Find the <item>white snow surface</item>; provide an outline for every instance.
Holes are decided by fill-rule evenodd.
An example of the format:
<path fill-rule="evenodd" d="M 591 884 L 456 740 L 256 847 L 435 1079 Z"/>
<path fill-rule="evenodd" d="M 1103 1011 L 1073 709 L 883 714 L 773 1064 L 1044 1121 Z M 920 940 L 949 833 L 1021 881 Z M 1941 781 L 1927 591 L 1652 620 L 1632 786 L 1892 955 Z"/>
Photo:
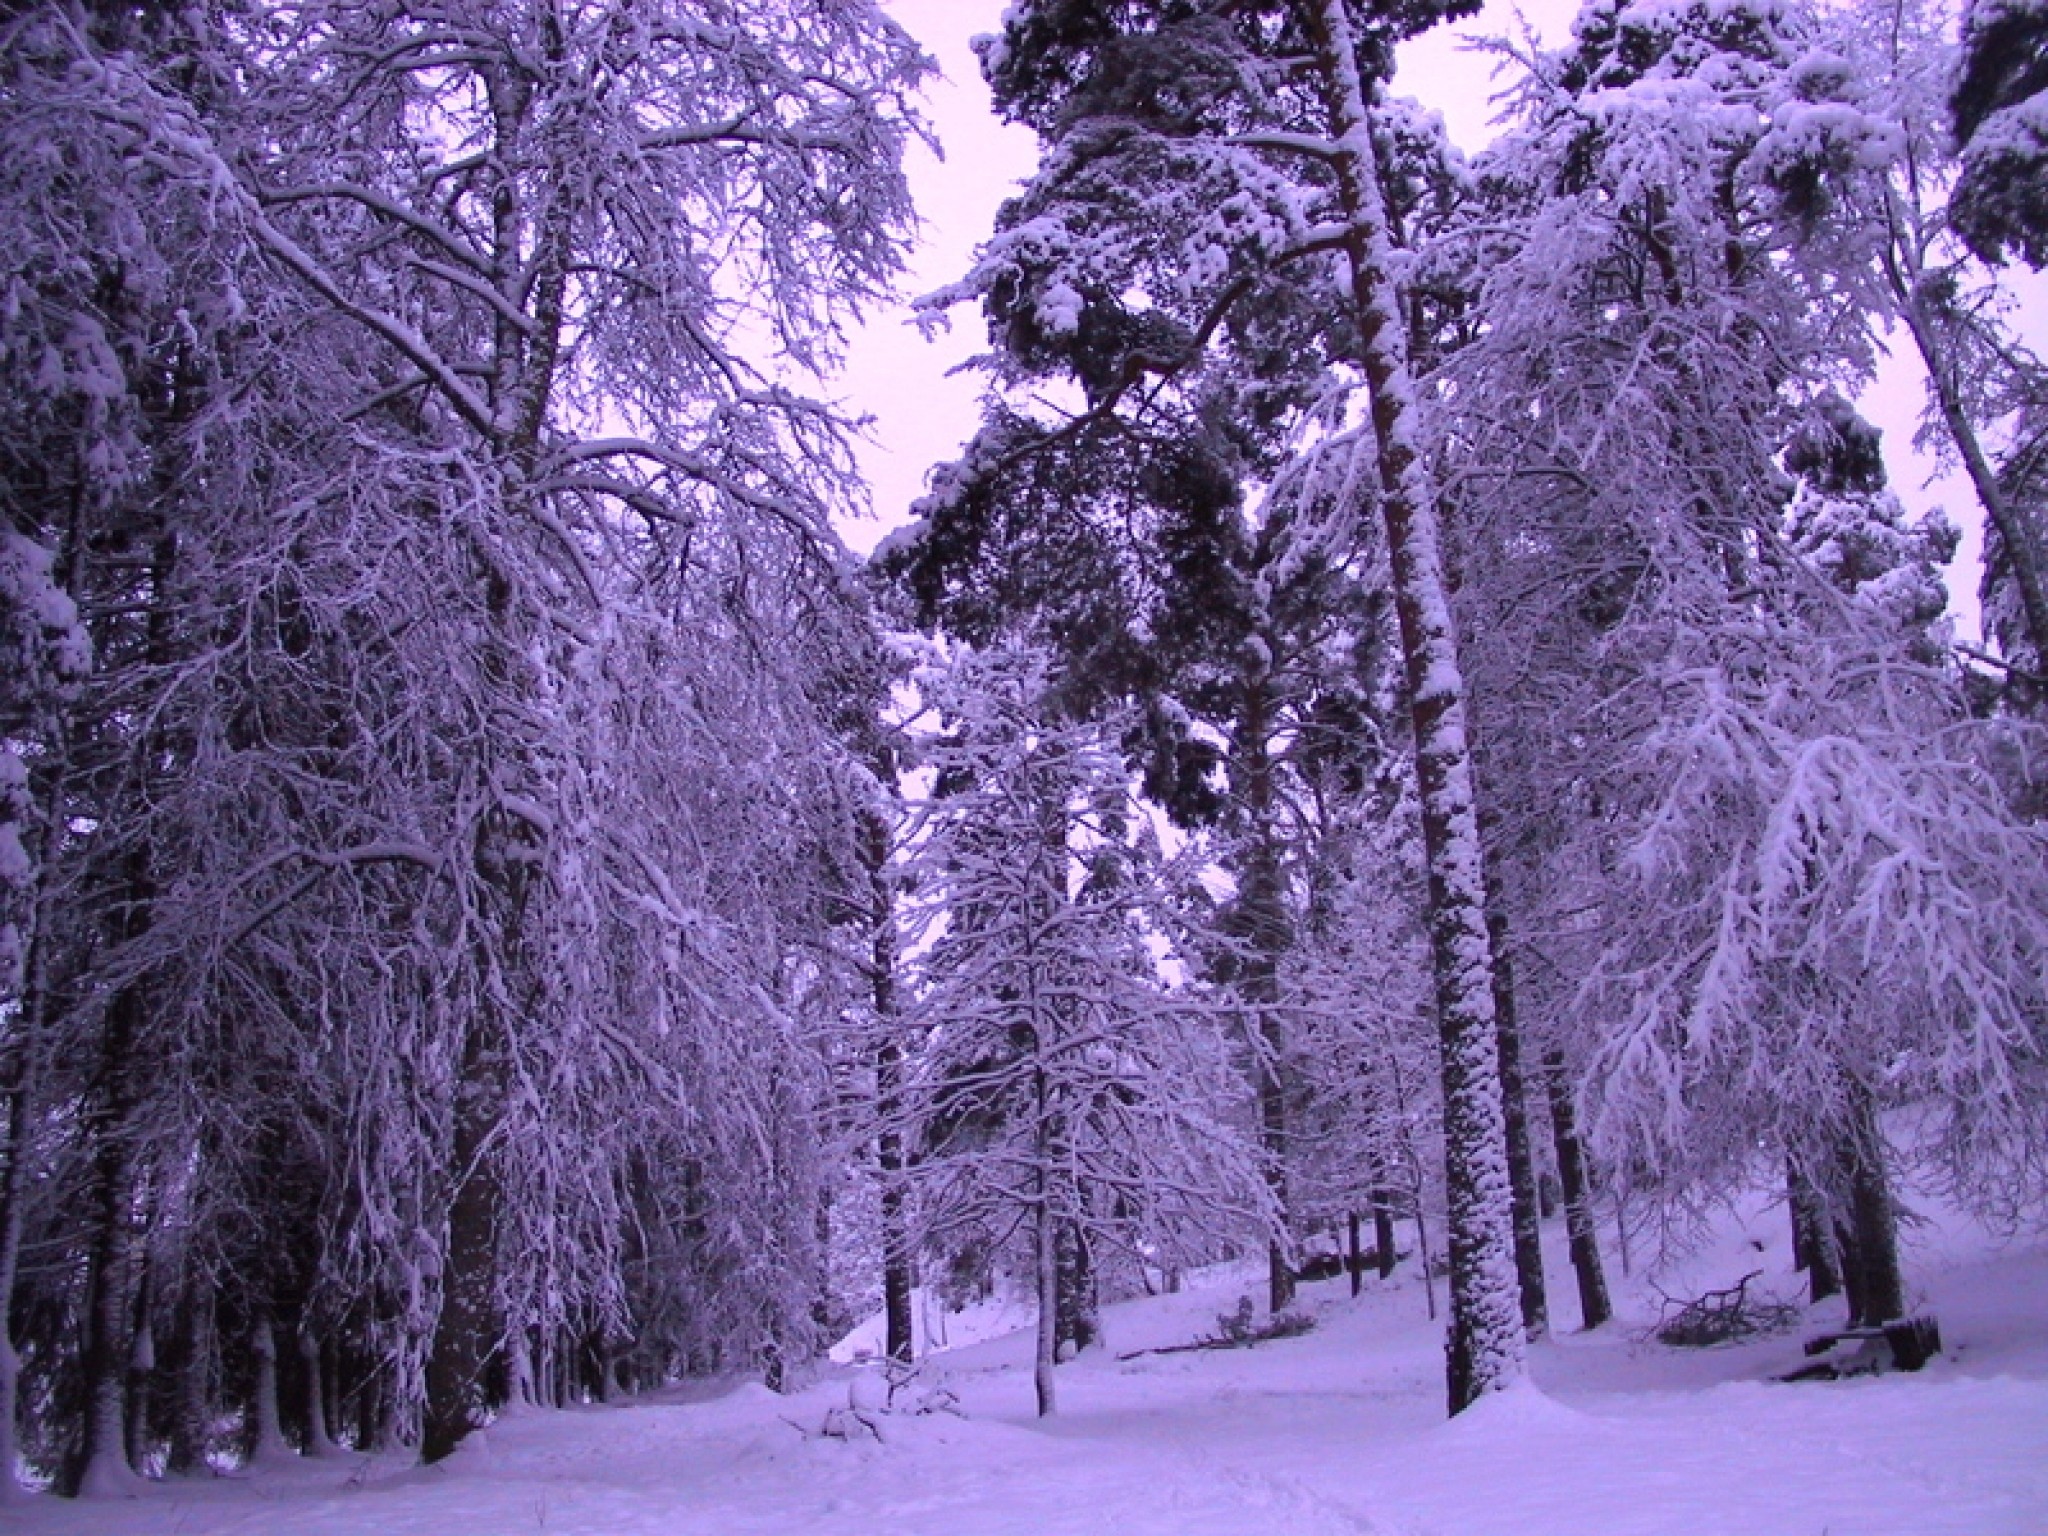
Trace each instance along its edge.
<path fill-rule="evenodd" d="M 1821 1536 L 2038 1536 L 2048 1529 L 2048 1249 L 2037 1237 L 2002 1243 L 1952 1218 L 1915 1226 L 1908 1260 L 1923 1304 L 1938 1314 L 1948 1354 L 1921 1373 L 1789 1386 L 1768 1378 L 1800 1362 L 1799 1333 L 1705 1351 L 1674 1351 L 1643 1341 L 1658 1294 L 1691 1295 L 1760 1268 L 1762 1289 L 1794 1297 L 1782 1208 L 1760 1201 L 1727 1217 L 1691 1259 L 1618 1284 L 1624 1319 L 1595 1335 L 1561 1335 L 1531 1350 L 1533 1378 L 1446 1422 L 1439 1341 L 1412 1264 L 1352 1302 L 1342 1280 L 1304 1287 L 1320 1325 L 1310 1335 L 1246 1349 L 1119 1358 L 1097 1350 L 1062 1368 L 1058 1419 L 1033 1420 L 1029 1329 L 937 1354 L 924 1369 L 956 1393 L 966 1415 L 881 1416 L 884 1439 L 852 1442 L 817 1435 L 828 1411 L 877 1401 L 874 1376 L 835 1366 L 804 1390 L 781 1398 L 755 1383 L 679 1389 L 621 1405 L 515 1416 L 437 1469 L 346 1454 L 225 1478 L 158 1485 L 131 1499 L 79 1504 L 41 1496 L 0 1516 L 8 1532 L 206 1536 L 493 1536 L 498 1533 L 670 1536 L 878 1532 L 938 1536 L 1228 1536 L 1378 1533 L 1382 1536 Z M 1111 1348 L 1122 1353 L 1203 1336 L 1255 1281 L 1247 1268 L 1203 1275 L 1184 1293 L 1109 1308 Z M 1559 1223 L 1546 1224 L 1554 1315 L 1575 1310 Z M 1840 1316 L 1832 1302 L 1813 1311 L 1811 1327 Z"/>

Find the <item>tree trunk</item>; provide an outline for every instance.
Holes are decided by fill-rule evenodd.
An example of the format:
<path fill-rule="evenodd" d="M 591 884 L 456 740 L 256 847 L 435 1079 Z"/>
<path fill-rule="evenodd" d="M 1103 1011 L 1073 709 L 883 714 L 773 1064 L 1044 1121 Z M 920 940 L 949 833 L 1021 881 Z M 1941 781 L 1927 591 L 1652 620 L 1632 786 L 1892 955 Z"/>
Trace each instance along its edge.
<path fill-rule="evenodd" d="M 479 1020 L 467 1031 L 456 1098 L 451 1162 L 458 1179 L 449 1208 L 441 1306 L 426 1371 L 426 1400 L 421 1455 L 430 1464 L 446 1458 L 495 1406 L 491 1378 L 501 1345 L 496 1291 L 498 1238 L 501 1194 L 491 1140 L 500 1113 L 496 1081 L 503 1068 L 486 1036 L 487 1026 Z"/>
<path fill-rule="evenodd" d="M 1529 1339 L 1541 1338 L 1548 1330 L 1547 1298 L 1536 1178 L 1530 1134 L 1504 904 L 1496 883 L 1490 883 L 1487 922 L 1489 935 L 1505 1129 L 1504 1148 L 1509 1173 L 1516 1268 L 1521 1315 Z"/>
<path fill-rule="evenodd" d="M 292 1453 L 283 1433 L 280 1410 L 278 1351 L 275 1326 L 267 1313 L 259 1313 L 251 1334 L 251 1346 L 256 1368 L 251 1408 L 252 1421 L 249 1462 L 253 1467 L 290 1460 Z"/>
<path fill-rule="evenodd" d="M 1078 1222 L 1062 1222 L 1058 1235 L 1058 1271 L 1055 1350 L 1057 1360 L 1072 1357 L 1100 1342 L 1101 1330 L 1098 1284 L 1086 1234 Z"/>
<path fill-rule="evenodd" d="M 1544 1072 L 1555 1152 L 1563 1194 L 1570 1251 L 1581 1307 L 1583 1329 L 1595 1329 L 1611 1319 L 1612 1307 L 1597 1239 L 1597 1226 L 1583 1146 L 1577 1133 L 1574 1107 L 1561 1056 L 1552 1051 L 1545 1059 Z"/>
<path fill-rule="evenodd" d="M 535 1354 L 533 1330 L 526 1327 L 508 1327 L 505 1331 L 505 1395 L 504 1412 L 527 1412 L 539 1408 L 541 1394 L 534 1361 Z"/>
<path fill-rule="evenodd" d="M 1808 1275 L 1810 1303 L 1817 1303 L 1840 1293 L 1842 1285 L 1833 1236 L 1826 1216 L 1825 1202 L 1809 1176 L 1795 1163 L 1788 1163 L 1788 1202 L 1791 1216 L 1795 1267 Z"/>
<path fill-rule="evenodd" d="M 1450 1317 L 1446 1343 L 1448 1407 L 1453 1414 L 1522 1375 L 1525 1346 L 1515 1279 L 1513 1226 L 1483 877 L 1461 671 L 1444 578 L 1435 489 L 1420 453 L 1400 294 L 1367 103 L 1346 0 L 1301 0 L 1326 103 L 1340 198 L 1350 231 L 1347 251 L 1378 450 L 1383 512 L 1414 727 L 1417 784 L 1429 873 L 1430 923 L 1440 1033 L 1450 1250 Z"/>
<path fill-rule="evenodd" d="M 881 1179 L 880 1210 L 887 1357 L 908 1364 L 915 1358 L 914 1310 L 914 1277 L 904 1182 L 906 1167 L 904 1135 L 901 1125 L 901 1046 L 893 1039 L 886 1039 L 877 1055 L 877 1083 L 882 1130 L 877 1148 Z M 894 1017 L 894 945 L 876 938 L 876 965 L 881 965 L 886 948 L 890 970 L 886 979 L 878 968 L 875 983 L 876 1006 L 887 1030 Z"/>
<path fill-rule="evenodd" d="M 143 1004 L 135 988 L 125 989 L 110 1006 L 101 1072 L 100 1103 L 90 1122 L 95 1146 L 88 1206 L 92 1225 L 83 1316 L 85 1335 L 81 1352 L 85 1412 L 81 1466 L 75 1483 L 80 1496 L 122 1495 L 132 1490 L 137 1480 L 128 1463 L 125 1423 L 126 1379 L 130 1360 L 134 1237 L 130 1070 Z"/>
<path fill-rule="evenodd" d="M 901 1133 L 885 1133 L 881 1154 L 884 1184 L 880 1199 L 882 1232 L 886 1351 L 890 1358 L 908 1364 L 915 1358 L 914 1300 L 915 1278 L 909 1243 L 905 1192 L 900 1183 L 904 1165 Z"/>
<path fill-rule="evenodd" d="M 19 1393 L 20 1360 L 7 1330 L 0 1326 L 0 1412 L 5 1414 L 4 1420 L 0 1420 L 0 1455 L 6 1458 L 0 1465 L 0 1508 L 20 1501 L 24 1492 L 16 1479 L 15 1470 L 19 1455 L 15 1417 Z"/>
<path fill-rule="evenodd" d="M 1288 1110 L 1284 1072 L 1285 1036 L 1278 1006 L 1280 965 L 1292 942 L 1275 831 L 1273 766 L 1268 748 L 1271 704 L 1265 678 L 1252 678 L 1242 691 L 1233 773 L 1250 827 L 1249 852 L 1240 871 L 1236 916 L 1246 951 L 1237 987 L 1251 1020 L 1255 1042 L 1260 1131 L 1266 1180 L 1279 1221 L 1280 1233 L 1268 1245 L 1268 1313 L 1277 1316 L 1293 1304 L 1297 1288 L 1293 1265 Z"/>
<path fill-rule="evenodd" d="M 28 1149 L 31 1091 L 35 1078 L 38 1003 L 31 986 L 18 1019 L 19 1035 L 11 1090 L 7 1096 L 7 1138 L 4 1165 L 0 1165 L 0 1507 L 16 1501 L 22 1491 L 14 1476 L 19 1457 L 18 1430 L 20 1362 L 11 1331 L 12 1303 L 22 1241 L 23 1166 Z"/>
<path fill-rule="evenodd" d="M 139 1263 L 140 1276 L 135 1289 L 134 1320 L 129 1356 L 125 1406 L 126 1459 L 129 1466 L 139 1472 L 147 1467 L 149 1456 L 150 1391 L 156 1367 L 156 1351 L 152 1318 L 153 1305 L 151 1264 L 146 1253 Z"/>
<path fill-rule="evenodd" d="M 1398 1259 L 1391 1194 L 1383 1187 L 1375 1193 L 1373 1208 L 1377 1269 L 1381 1280 L 1391 1278 Z"/>
<path fill-rule="evenodd" d="M 1628 1208 L 1623 1191 L 1617 1187 L 1613 1193 L 1617 1226 L 1617 1250 L 1624 1279 L 1631 1275 L 1631 1252 Z"/>
<path fill-rule="evenodd" d="M 1056 1409 L 1057 1318 L 1058 1296 L 1057 1220 L 1051 1208 L 1049 1172 L 1041 1161 L 1037 1177 L 1037 1204 L 1034 1230 L 1037 1310 L 1034 1363 L 1034 1382 L 1037 1412 L 1040 1417 L 1052 1416 Z"/>
<path fill-rule="evenodd" d="M 908 1365 L 915 1357 L 914 1264 L 904 1183 L 908 1165 L 902 1102 L 902 1057 L 897 986 L 899 962 L 894 887 L 889 873 L 890 823 L 881 810 L 870 807 L 862 818 L 862 856 L 869 882 L 870 988 L 878 1039 L 876 1050 L 876 1119 L 880 1128 L 877 1142 L 886 1356 Z M 893 783 L 895 766 L 885 751 L 873 765 L 878 782 Z"/>
<path fill-rule="evenodd" d="M 2011 567 L 2036 671 L 2048 670 L 2048 577 L 2044 577 L 2038 533 L 2027 510 L 2007 495 L 1964 405 L 1954 357 L 1943 348 L 1921 287 L 1925 276 L 1917 245 L 1917 234 L 1909 229 L 1905 211 L 1895 205 L 1890 211 L 1893 231 L 1887 258 L 1887 275 L 1897 307 L 1925 367 L 1937 410 L 1950 441 L 1960 458 L 1989 525 L 1996 531 Z"/>
<path fill-rule="evenodd" d="M 302 1327 L 295 1338 L 300 1362 L 306 1433 L 304 1450 L 306 1455 L 316 1457 L 334 1455 L 341 1449 L 331 1437 L 319 1338 Z"/>
<path fill-rule="evenodd" d="M 1859 1083 L 1853 1089 L 1852 1122 L 1841 1143 L 1841 1178 L 1847 1189 L 1843 1216 L 1844 1254 L 1843 1277 L 1849 1289 L 1853 1310 L 1852 1322 L 1872 1327 L 1900 1319 L 1905 1312 L 1903 1281 L 1897 1241 L 1896 1211 L 1891 1192 L 1883 1138 L 1869 1090 Z"/>
<path fill-rule="evenodd" d="M 15 1501 L 21 1490 L 17 1482 L 20 1361 L 11 1328 L 24 1227 L 25 1175 L 30 1148 L 35 1102 L 40 1083 L 48 1012 L 47 947 L 43 941 L 41 887 L 29 910 L 25 960 L 11 1033 L 14 1042 L 6 1096 L 6 1139 L 0 1164 L 0 1507 Z M 45 811 L 36 845 L 36 869 L 48 870 L 57 856 L 62 816 Z M 57 744 L 46 804 L 63 804 L 62 768 L 68 756 L 68 735 L 61 723 L 53 733 Z"/>
<path fill-rule="evenodd" d="M 1356 1298 L 1363 1290 L 1364 1258 L 1361 1241 L 1361 1219 L 1359 1211 L 1353 1210 L 1347 1213 L 1347 1253 L 1346 1264 L 1350 1287 L 1350 1294 Z"/>
<path fill-rule="evenodd" d="M 210 1445 L 213 1292 L 204 1278 L 195 1279 L 188 1268 L 185 1281 L 186 1295 L 173 1336 L 174 1361 L 171 1367 L 167 1470 L 174 1475 L 194 1475 L 208 1469 Z"/>

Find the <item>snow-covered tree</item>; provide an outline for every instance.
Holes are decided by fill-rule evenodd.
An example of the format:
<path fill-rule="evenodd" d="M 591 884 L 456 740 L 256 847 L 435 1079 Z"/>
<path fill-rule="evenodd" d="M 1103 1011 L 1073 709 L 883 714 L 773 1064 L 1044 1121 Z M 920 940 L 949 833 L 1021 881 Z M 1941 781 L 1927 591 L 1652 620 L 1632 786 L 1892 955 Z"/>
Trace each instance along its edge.
<path fill-rule="evenodd" d="M 2036 269 L 2048 264 L 2048 9 L 2036 0 L 1970 0 L 1963 14 L 1960 65 L 1948 105 L 1961 165 L 1948 212 L 1955 229 L 1979 256 L 1994 264 L 2003 260 L 2008 246 Z"/>
<path fill-rule="evenodd" d="M 1165 906 L 1142 809 L 1132 803 L 1120 756 L 1095 728 L 1047 718 L 1045 661 L 1028 651 L 998 651 L 924 673 L 920 683 L 947 725 L 924 752 L 935 783 L 913 869 L 924 938 L 911 1016 L 922 1039 L 908 1096 L 920 1147 L 911 1173 L 921 1227 L 929 1243 L 972 1241 L 993 1256 L 1023 1241 L 1038 1306 L 1036 1379 L 1039 1413 L 1054 1412 L 1063 1266 L 1186 1262 L 1214 1243 L 1257 1235 L 1268 1209 L 1255 1158 L 1232 1113 L 1238 1096 L 1215 1009 L 1159 977 Z"/>
<path fill-rule="evenodd" d="M 1066 424 L 1009 416 L 961 466 L 968 483 L 1099 434 L 1125 431 L 1152 394 L 1195 372 L 1223 339 L 1244 361 L 1239 410 L 1216 418 L 1224 430 L 1282 430 L 1257 478 L 1274 479 L 1293 455 L 1286 427 L 1342 443 L 1316 457 L 1327 525 L 1297 536 L 1297 556 L 1345 560 L 1379 512 L 1407 671 L 1430 890 L 1451 1196 L 1452 1310 L 1448 1372 L 1453 1410 L 1519 1371 L 1520 1339 L 1513 1304 L 1495 1019 L 1461 679 L 1442 567 L 1438 498 L 1422 450 L 1408 332 L 1385 182 L 1381 128 L 1367 108 L 1387 72 L 1391 42 L 1428 26 L 1441 12 L 1425 6 L 1365 8 L 1336 3 L 1111 6 L 1050 1 L 1014 7 L 983 58 L 1002 110 L 1037 129 L 1047 150 L 1033 188 L 1015 205 L 974 275 L 943 300 L 981 296 L 1019 376 L 1051 360 L 1080 388 L 1083 410 Z M 1371 401 L 1359 421 L 1317 375 L 1327 360 Z M 968 562 L 972 542 L 948 553 Z"/>
<path fill-rule="evenodd" d="M 200 1316 L 225 1277 L 222 1318 L 260 1350 L 285 1320 L 377 1396 L 366 1433 L 405 1435 L 424 1411 L 433 1455 L 585 1335 L 628 1338 L 654 1374 L 701 1345 L 740 1358 L 806 1344 L 825 1091 L 809 1012 L 827 878 L 850 844 L 850 807 L 832 794 L 825 659 L 859 620 L 826 519 L 857 498 L 841 419 L 792 385 L 832 363 L 844 317 L 886 285 L 907 227 L 900 159 L 922 57 L 872 4 L 800 2 L 772 7 L 272 7 L 264 15 L 44 10 L 10 21 L 7 213 L 28 235 L 10 247 L 8 347 L 10 524 L 48 549 L 93 638 L 97 668 L 76 711 L 85 769 L 67 775 L 62 860 L 37 872 L 53 939 L 49 1023 L 7 1041 L 62 1040 L 72 1076 L 47 1085 L 8 1150 L 13 1181 L 32 1142 L 57 1164 L 37 1187 L 92 1211 L 85 1263 L 61 1280 L 31 1358 L 58 1404 L 87 1403 L 83 1482 L 117 1477 L 137 1318 L 168 1325 L 182 1378 L 204 1386 L 221 1347 Z M 626 1246 L 652 1223 L 664 1236 L 661 1293 Z M 57 1412 L 39 1461 L 79 1452 L 78 1415 Z"/>
<path fill-rule="evenodd" d="M 1735 938 L 1690 928 L 1641 885 L 1642 860 L 1688 871 L 1700 923 L 1764 906 L 1742 871 L 1780 814 L 1808 827 L 1792 760 L 1840 748 L 1860 776 L 1852 798 L 1871 817 L 1910 817 L 1944 802 L 1918 774 L 1981 772 L 1988 745 L 1955 739 L 1940 771 L 1923 762 L 1926 733 L 1960 725 L 1939 666 L 1941 528 L 1908 526 L 1873 471 L 1874 438 L 1824 387 L 1863 368 L 1867 327 L 1883 307 L 1862 200 L 1898 152 L 1898 134 L 1863 108 L 1853 70 L 1822 47 L 1818 19 L 1795 8 L 1597 4 L 1582 13 L 1567 48 L 1527 60 L 1518 127 L 1475 166 L 1479 194 L 1435 261 L 1468 269 L 1484 331 L 1448 357 L 1440 449 L 1459 492 L 1457 551 L 1484 775 L 1499 828 L 1495 864 L 1537 1046 L 1575 1075 L 1610 1166 L 1634 1161 L 1689 1179 L 1730 1179 L 1759 1132 L 1813 1165 L 1863 1170 L 1869 1190 L 1839 1179 L 1839 1209 L 1889 1210 L 1874 1110 L 1896 1065 L 1845 1016 L 1837 1037 L 1801 1023 L 1817 1075 L 1795 1094 L 1757 1068 L 1706 1111 L 1706 1026 L 1667 1029 L 1661 1086 L 1632 1071 L 1647 1015 L 1698 1020 Z M 1958 796 L 1951 825 L 1914 838 L 1958 837 L 1980 862 L 1955 878 L 1998 886 L 2029 859 L 2025 830 L 1990 795 Z M 1717 1019 L 1846 1007 L 1832 980 L 1815 996 L 1777 973 Z M 1781 764 L 1723 738 L 1730 699 L 1754 700 L 1780 732 Z M 1801 903 L 1778 909 L 1776 945 L 1832 944 L 1829 909 Z M 2011 959 L 1963 927 L 1951 939 L 2012 982 Z M 1853 853 L 1809 848 L 1811 880 L 1847 878 Z M 1676 777 L 1678 743 L 1718 770 L 1714 790 Z M 1661 1118 L 1669 1139 L 1651 1145 L 1629 1116 Z M 1993 856 L 1977 835 L 2018 842 Z"/>

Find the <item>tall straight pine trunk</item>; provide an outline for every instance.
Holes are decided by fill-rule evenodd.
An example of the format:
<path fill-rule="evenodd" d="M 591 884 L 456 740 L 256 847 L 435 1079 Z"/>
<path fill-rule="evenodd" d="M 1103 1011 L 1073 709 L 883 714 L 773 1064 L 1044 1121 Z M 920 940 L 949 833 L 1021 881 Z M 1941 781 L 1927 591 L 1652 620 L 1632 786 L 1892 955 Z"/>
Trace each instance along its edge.
<path fill-rule="evenodd" d="M 1357 49 L 1345 0 L 1301 0 L 1324 98 L 1348 240 L 1347 251 L 1378 448 L 1384 519 L 1413 718 L 1417 777 L 1429 876 L 1431 941 L 1440 1032 L 1450 1251 L 1450 1315 L 1446 1341 L 1448 1403 L 1452 1414 L 1518 1378 L 1524 1369 L 1525 1345 L 1519 1305 L 1485 891 L 1462 677 L 1446 591 L 1435 486 L 1419 451 L 1413 377 L 1409 366 L 1394 255 Z"/>

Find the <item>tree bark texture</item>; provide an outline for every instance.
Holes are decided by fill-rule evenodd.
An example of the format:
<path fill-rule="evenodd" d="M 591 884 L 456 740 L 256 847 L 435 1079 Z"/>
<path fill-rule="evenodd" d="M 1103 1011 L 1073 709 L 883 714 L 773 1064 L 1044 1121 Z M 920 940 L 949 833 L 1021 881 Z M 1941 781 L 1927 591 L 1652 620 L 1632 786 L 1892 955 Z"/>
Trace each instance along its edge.
<path fill-rule="evenodd" d="M 907 1162 L 902 1116 L 902 1046 L 898 1036 L 897 972 L 899 961 L 893 893 L 887 872 L 889 832 L 885 818 L 872 813 L 864 818 L 864 854 L 871 890 L 871 997 L 880 1038 L 876 1056 L 877 1119 L 881 1127 L 877 1146 L 886 1356 L 908 1365 L 915 1357 L 913 1308 L 914 1273 L 904 1184 Z"/>
<path fill-rule="evenodd" d="M 1788 1165 L 1788 1203 L 1790 1208 L 1795 1267 L 1808 1275 L 1810 1302 L 1817 1303 L 1840 1293 L 1842 1286 L 1832 1233 L 1827 1220 L 1825 1201 L 1807 1173 L 1794 1162 Z"/>
<path fill-rule="evenodd" d="M 1450 1260 L 1450 1315 L 1446 1341 L 1448 1406 L 1453 1414 L 1523 1374 L 1525 1348 L 1514 1267 L 1514 1240 L 1483 872 L 1465 708 L 1465 689 L 1450 617 L 1434 485 L 1419 450 L 1399 286 L 1363 79 L 1345 0 L 1301 0 L 1326 104 L 1340 195 L 1350 234 L 1347 251 L 1378 450 L 1383 513 L 1413 719 L 1417 780 L 1429 876 L 1431 937 L 1440 1035 Z"/>
<path fill-rule="evenodd" d="M 1528 1114 L 1505 909 L 1496 883 L 1489 882 L 1488 926 L 1491 954 L 1505 1134 L 1504 1149 L 1509 1172 L 1518 1292 L 1524 1328 L 1531 1339 L 1542 1338 L 1548 1331 L 1547 1295 L 1541 1243 L 1540 1212 Z"/>
<path fill-rule="evenodd" d="M 1891 1191 L 1886 1152 L 1872 1097 L 1866 1086 L 1858 1084 L 1853 1087 L 1852 1118 L 1841 1139 L 1838 1155 L 1842 1197 L 1837 1222 L 1843 1241 L 1843 1276 L 1852 1304 L 1852 1322 L 1871 1327 L 1900 1319 L 1905 1313 L 1903 1278 L 1898 1248 L 1896 1210 Z"/>
<path fill-rule="evenodd" d="M 87 1125 L 94 1145 L 91 1182 L 87 1202 L 92 1231 L 88 1261 L 81 1356 L 86 1411 L 76 1489 L 85 1496 L 124 1493 L 132 1486 L 135 1476 L 128 1463 L 125 1414 L 134 1274 L 134 1164 L 131 1117 L 134 1109 L 133 1060 L 145 1005 L 138 986 L 125 987 L 109 1005 L 99 1081 Z"/>
<path fill-rule="evenodd" d="M 1055 1375 L 1057 1359 L 1058 1258 L 1057 1219 L 1052 1209 L 1050 1172 L 1041 1160 L 1036 1180 L 1038 1201 L 1034 1223 L 1034 1248 L 1037 1310 L 1034 1359 L 1034 1387 L 1038 1417 L 1054 1415 L 1057 1405 Z"/>
<path fill-rule="evenodd" d="M 1375 1194 L 1373 1210 L 1377 1270 L 1381 1279 L 1391 1278 L 1398 1260 L 1392 1195 L 1383 1189 Z"/>
<path fill-rule="evenodd" d="M 251 1344 L 256 1370 L 251 1407 L 252 1415 L 250 1450 L 250 1462 L 258 1464 L 283 1460 L 292 1454 L 283 1432 L 280 1408 L 279 1365 L 276 1329 L 268 1314 L 259 1314 L 252 1330 Z"/>
<path fill-rule="evenodd" d="M 1280 1235 L 1268 1245 L 1268 1312 L 1277 1316 L 1294 1303 L 1297 1282 L 1292 1260 L 1289 1118 L 1283 1063 L 1286 1040 L 1278 1006 L 1280 966 L 1292 940 L 1276 843 L 1273 768 L 1268 745 L 1270 699 L 1261 679 L 1247 684 L 1234 766 L 1248 828 L 1248 851 L 1241 872 L 1237 916 L 1246 949 L 1238 989 L 1256 1030 L 1257 1080 L 1261 1144 L 1268 1188 L 1279 1216 Z"/>
<path fill-rule="evenodd" d="M 484 1422 L 494 1405 L 492 1375 L 502 1345 L 496 1288 L 501 1192 L 491 1143 L 501 1110 L 498 1079 L 504 1069 L 493 1027 L 480 1017 L 467 1029 L 456 1095 L 452 1163 L 457 1180 L 449 1208 L 440 1310 L 426 1372 L 426 1402 L 421 1452 L 424 1462 L 435 1463 L 452 1453 L 467 1434 Z"/>
<path fill-rule="evenodd" d="M 1583 1145 L 1577 1131 L 1575 1110 L 1562 1058 L 1553 1052 L 1545 1060 L 1543 1074 L 1548 1096 L 1554 1147 L 1562 1188 L 1570 1251 L 1581 1307 L 1583 1329 L 1592 1330 L 1611 1320 L 1612 1308 L 1598 1243 L 1592 1193 Z"/>

